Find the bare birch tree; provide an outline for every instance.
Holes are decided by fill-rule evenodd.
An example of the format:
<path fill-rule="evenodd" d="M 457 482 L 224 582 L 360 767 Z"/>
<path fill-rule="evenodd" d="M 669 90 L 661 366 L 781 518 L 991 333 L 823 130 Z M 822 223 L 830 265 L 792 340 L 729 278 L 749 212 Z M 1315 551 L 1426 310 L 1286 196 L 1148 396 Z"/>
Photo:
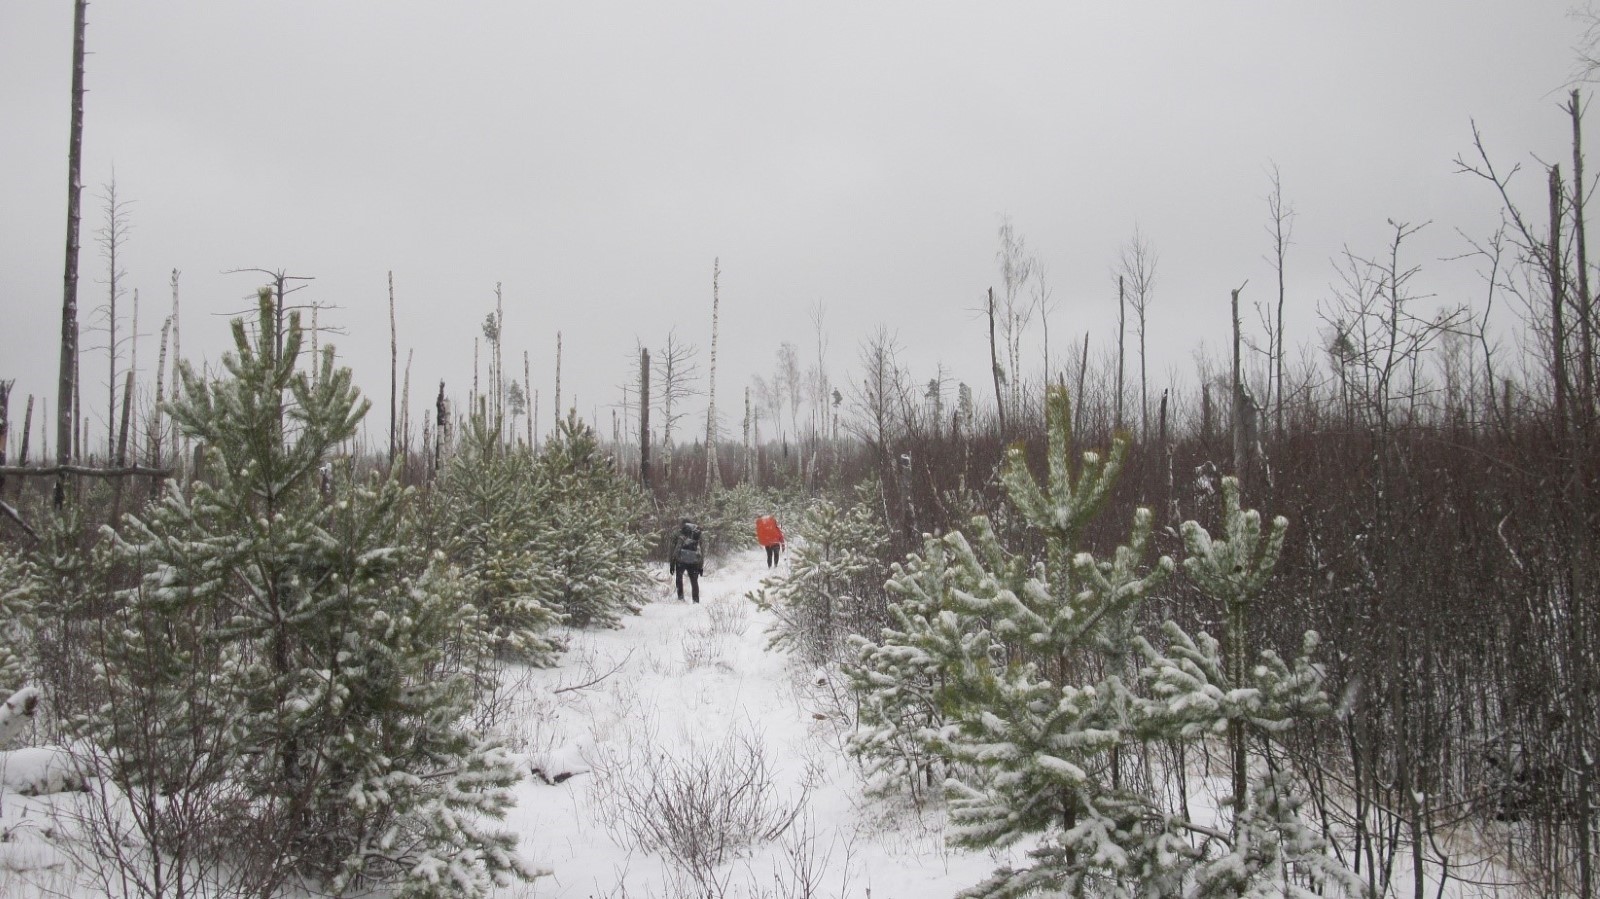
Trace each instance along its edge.
<path fill-rule="evenodd" d="M 1141 436 L 1148 439 L 1150 426 L 1146 344 L 1148 311 L 1153 300 L 1158 261 L 1158 255 L 1148 239 L 1136 225 L 1132 236 L 1122 249 L 1118 267 L 1119 285 L 1125 285 L 1127 306 L 1133 311 L 1137 331 L 1139 358 Z"/>
<path fill-rule="evenodd" d="M 1275 430 L 1280 438 L 1285 432 L 1284 412 L 1285 400 L 1284 376 L 1286 349 L 1284 326 L 1286 296 L 1285 277 L 1285 261 L 1287 249 L 1291 241 L 1295 211 L 1283 198 L 1281 174 L 1275 163 L 1270 170 L 1271 189 L 1267 197 L 1269 219 L 1266 229 L 1272 241 L 1270 262 L 1277 277 L 1277 298 L 1276 313 L 1271 318 L 1269 361 L 1272 367 L 1270 383 Z"/>
<path fill-rule="evenodd" d="M 1017 235 L 1009 217 L 1004 217 L 999 229 L 1000 246 L 996 253 L 1001 275 L 1002 294 L 999 316 L 1007 376 L 1007 387 L 1004 400 L 1009 415 L 1014 419 L 1019 415 L 1022 394 L 1021 355 L 1021 342 L 1032 315 L 1034 303 L 1027 293 L 1029 284 L 1033 280 L 1038 264 L 1022 237 Z"/>

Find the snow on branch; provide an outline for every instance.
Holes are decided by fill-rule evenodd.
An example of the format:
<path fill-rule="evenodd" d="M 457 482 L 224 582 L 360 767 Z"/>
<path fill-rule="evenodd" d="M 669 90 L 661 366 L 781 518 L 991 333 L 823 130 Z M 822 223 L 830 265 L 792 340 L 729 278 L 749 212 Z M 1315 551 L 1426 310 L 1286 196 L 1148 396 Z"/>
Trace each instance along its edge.
<path fill-rule="evenodd" d="M 0 708 L 0 747 L 6 746 L 32 721 L 39 704 L 39 693 L 35 688 L 27 687 L 18 690 L 12 694 Z"/>

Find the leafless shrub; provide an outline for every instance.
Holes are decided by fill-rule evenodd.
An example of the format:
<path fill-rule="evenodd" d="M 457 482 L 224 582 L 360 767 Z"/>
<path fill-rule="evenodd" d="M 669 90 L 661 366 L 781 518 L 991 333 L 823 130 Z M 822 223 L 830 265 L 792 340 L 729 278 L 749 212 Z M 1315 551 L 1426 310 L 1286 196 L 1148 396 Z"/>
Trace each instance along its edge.
<path fill-rule="evenodd" d="M 691 628 L 683 643 L 683 648 L 685 671 L 691 671 L 703 667 L 719 664 L 722 660 L 722 641 L 707 628 Z"/>
<path fill-rule="evenodd" d="M 707 631 L 712 635 L 722 637 L 730 637 L 743 635 L 750 624 L 750 608 L 744 601 L 711 602 L 706 609 L 708 621 Z"/>
<path fill-rule="evenodd" d="M 710 666 L 725 666 L 724 655 L 726 638 L 742 635 L 749 626 L 751 610 L 741 602 L 735 601 L 707 603 L 705 624 L 689 627 L 683 645 L 685 669 L 690 670 Z"/>
<path fill-rule="evenodd" d="M 119 897 L 170 897 L 174 899 L 228 899 L 261 894 L 269 882 L 252 843 L 238 839 L 244 801 L 236 789 L 191 767 L 169 773 L 185 780 L 164 785 L 128 777 L 115 755 L 83 745 L 75 753 L 75 761 L 86 776 L 87 789 L 70 800 L 55 803 L 51 818 L 54 848 L 105 895 Z"/>
<path fill-rule="evenodd" d="M 779 795 L 762 736 L 748 732 L 734 732 L 715 745 L 689 744 L 687 754 L 677 757 L 655 749 L 645 753 L 626 751 L 622 757 L 600 761 L 594 794 L 603 820 L 615 839 L 628 849 L 662 854 L 682 876 L 690 878 L 700 895 L 725 895 L 728 877 L 718 870 L 750 847 L 776 840 L 789 831 L 807 802 L 804 791 L 798 798 Z M 645 739 L 642 745 L 653 746 L 656 741 Z"/>
<path fill-rule="evenodd" d="M 772 890 L 766 892 L 752 879 L 749 896 L 771 896 L 775 899 L 821 899 L 826 896 L 852 896 L 855 876 L 855 844 L 852 838 L 837 832 L 825 843 L 817 830 L 814 818 L 807 814 L 779 840 L 780 854 L 772 862 Z M 838 880 L 832 890 L 827 886 L 831 875 Z M 835 852 L 841 856 L 835 866 Z"/>

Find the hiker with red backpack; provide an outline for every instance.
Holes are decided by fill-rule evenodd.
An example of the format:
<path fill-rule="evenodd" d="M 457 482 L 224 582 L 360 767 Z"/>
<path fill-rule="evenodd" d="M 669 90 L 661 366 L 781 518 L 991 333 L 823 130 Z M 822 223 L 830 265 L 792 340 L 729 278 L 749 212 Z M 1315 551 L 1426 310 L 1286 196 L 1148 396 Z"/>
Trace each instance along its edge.
<path fill-rule="evenodd" d="M 759 544 L 765 548 L 768 568 L 778 565 L 781 548 L 784 542 L 783 533 L 775 517 L 771 515 L 764 515 L 757 518 L 755 524 L 756 536 Z"/>

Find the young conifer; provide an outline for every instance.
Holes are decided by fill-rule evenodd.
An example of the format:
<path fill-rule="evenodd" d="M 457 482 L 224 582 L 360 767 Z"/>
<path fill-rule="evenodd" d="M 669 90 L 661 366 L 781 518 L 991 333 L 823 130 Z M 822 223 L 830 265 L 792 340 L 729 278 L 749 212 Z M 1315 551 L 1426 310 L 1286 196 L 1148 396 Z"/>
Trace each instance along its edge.
<path fill-rule="evenodd" d="M 536 474 L 532 449 L 505 449 L 486 415 L 476 412 L 468 424 L 457 453 L 451 457 L 438 490 L 440 538 L 446 557 L 459 568 L 472 602 L 484 619 L 495 654 L 542 667 L 554 664 L 563 646 L 550 631 L 562 618 L 549 587 L 538 575 L 540 562 L 535 542 L 540 533 L 539 512 L 547 504 Z"/>
<path fill-rule="evenodd" d="M 470 673 L 450 661 L 482 655 L 460 647 L 480 641 L 479 620 L 450 568 L 409 550 L 399 531 L 407 493 L 393 478 L 355 476 L 337 450 L 354 436 L 368 405 L 325 347 L 316 379 L 300 369 L 302 333 L 297 314 L 280 317 L 271 291 L 263 290 L 256 327 L 233 321 L 235 352 L 223 357 L 224 376 L 212 382 L 182 366 L 183 395 L 168 406 L 178 428 L 206 446 L 205 478 L 186 493 L 176 485 L 117 538 L 117 558 L 143 573 L 139 586 L 120 593 L 122 627 L 109 628 L 102 677 L 109 695 L 149 697 L 149 702 L 109 703 L 90 721 L 89 734 L 104 742 L 151 731 L 137 716 L 169 715 L 173 726 L 155 729 L 159 740 L 110 749 L 128 782 L 162 780 L 186 763 L 210 765 L 207 798 L 223 783 L 236 800 L 209 848 L 257 871 L 260 895 L 301 877 L 339 895 L 369 883 L 394 883 L 405 896 L 479 896 L 532 873 L 515 854 L 515 836 L 495 829 L 518 775 L 505 751 L 468 728 Z"/>
<path fill-rule="evenodd" d="M 1189 817 L 1153 787 L 1144 765 L 1154 744 L 1203 741 L 1238 719 L 1257 732 L 1274 732 L 1326 709 L 1317 669 L 1308 660 L 1316 635 L 1307 635 L 1306 654 L 1291 665 L 1265 652 L 1242 690 L 1230 678 L 1216 641 L 1204 634 L 1193 639 L 1169 622 L 1170 649 L 1158 652 L 1138 633 L 1139 604 L 1177 567 L 1166 557 L 1147 562 L 1153 516 L 1137 509 L 1127 541 L 1102 558 L 1081 543 L 1085 527 L 1097 515 L 1123 464 L 1127 445 L 1118 439 L 1108 457 L 1086 452 L 1076 472 L 1070 459 L 1070 409 L 1064 389 L 1049 391 L 1047 477 L 1042 484 L 1028 471 L 1021 446 L 1011 449 L 1001 478 L 1017 523 L 1045 537 L 1043 552 L 1029 557 L 1005 548 L 987 517 L 975 517 L 966 533 L 932 537 L 890 579 L 895 624 L 876 641 L 859 640 L 851 675 L 863 708 L 854 745 L 859 753 L 913 774 L 944 770 L 952 842 L 971 848 L 997 848 L 1031 840 L 1026 867 L 1003 869 L 961 895 L 989 899 L 1037 894 L 1125 897 L 1186 894 L 1225 895 L 1296 890 L 1301 878 L 1343 889 L 1351 884 L 1295 815 L 1295 801 L 1284 777 L 1251 770 L 1250 796 L 1232 835 Z M 1258 517 L 1238 511 L 1236 484 L 1229 504 L 1227 540 L 1212 542 L 1199 525 L 1187 524 L 1191 576 L 1238 612 L 1259 589 L 1282 544 L 1281 524 L 1262 546 Z"/>
<path fill-rule="evenodd" d="M 619 627 L 624 614 L 637 611 L 648 579 L 645 542 L 641 536 L 648 501 L 638 487 L 619 473 L 613 459 L 603 452 L 593 431 L 569 410 L 535 462 L 534 475 L 541 502 L 530 512 L 533 518 L 534 574 L 550 604 L 574 627 Z"/>

